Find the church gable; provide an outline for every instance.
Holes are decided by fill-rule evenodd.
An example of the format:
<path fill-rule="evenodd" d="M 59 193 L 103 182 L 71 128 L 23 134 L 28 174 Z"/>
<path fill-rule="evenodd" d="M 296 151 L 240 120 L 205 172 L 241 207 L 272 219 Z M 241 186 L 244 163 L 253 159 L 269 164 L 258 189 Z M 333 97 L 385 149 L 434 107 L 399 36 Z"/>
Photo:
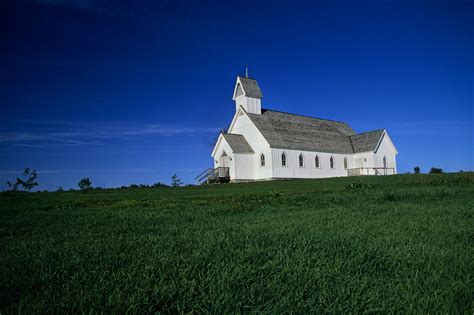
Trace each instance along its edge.
<path fill-rule="evenodd" d="M 228 132 L 234 134 L 242 134 L 247 140 L 254 149 L 258 151 L 259 148 L 265 147 L 266 148 L 270 146 L 268 142 L 254 123 L 249 117 L 250 114 L 245 111 L 241 106 L 236 113 L 229 127 Z"/>
<path fill-rule="evenodd" d="M 235 94 L 234 98 L 235 96 L 235 98 L 244 94 L 242 87 L 240 83 L 238 83 L 237 88 Z"/>
<path fill-rule="evenodd" d="M 234 92 L 233 100 L 236 100 L 236 98 L 243 95 L 244 96 L 248 98 L 260 99 L 264 98 L 261 90 L 256 80 L 250 78 L 238 76 Z"/>
<path fill-rule="evenodd" d="M 255 152 L 242 134 L 225 133 L 221 132 L 217 140 L 212 152 L 211 156 L 216 156 L 222 149 L 228 154 L 252 154 Z"/>
<path fill-rule="evenodd" d="M 379 153 L 379 151 L 386 152 L 391 152 L 395 154 L 398 154 L 398 152 L 391 139 L 388 134 L 386 130 L 384 130 L 384 132 L 380 139 L 374 152 L 377 153 Z"/>

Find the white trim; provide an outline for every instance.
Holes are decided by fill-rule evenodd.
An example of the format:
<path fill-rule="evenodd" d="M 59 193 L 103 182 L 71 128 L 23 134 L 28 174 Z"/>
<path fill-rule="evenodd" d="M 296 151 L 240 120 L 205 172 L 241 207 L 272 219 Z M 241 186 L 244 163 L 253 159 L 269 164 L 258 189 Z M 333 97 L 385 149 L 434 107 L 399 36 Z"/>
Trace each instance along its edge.
<path fill-rule="evenodd" d="M 388 134 L 388 132 L 384 129 L 383 135 L 381 137 L 374 152 L 374 153 L 378 153 L 377 152 L 382 141 L 385 135 L 387 138 L 388 142 L 394 150 L 396 156 L 398 154 L 398 150 L 397 150 Z"/>
<path fill-rule="evenodd" d="M 248 115 L 247 111 L 241 106 L 243 105 L 239 105 L 239 109 L 238 110 L 234 116 L 232 121 L 228 130 L 228 133 L 232 133 L 232 131 L 237 119 L 240 115 L 238 114 L 241 112 L 247 116 L 247 117 L 255 128 L 260 134 L 263 139 L 266 143 L 269 148 L 271 148 L 269 143 L 262 133 L 252 120 Z"/>
<path fill-rule="evenodd" d="M 236 94 L 238 85 L 240 84 L 241 88 L 242 88 L 243 94 L 246 97 L 248 97 L 243 85 L 241 81 L 240 82 L 240 78 L 238 75 L 237 78 L 234 88 L 234 90 L 232 100 L 234 101 L 236 100 L 236 96 L 235 96 Z"/>
<path fill-rule="evenodd" d="M 228 133 L 232 133 L 232 130 L 235 123 L 237 119 L 240 115 L 241 111 L 246 114 L 246 112 L 244 108 L 240 105 L 239 104 L 239 108 L 234 115 L 234 116 L 229 127 L 228 132 Z"/>
<path fill-rule="evenodd" d="M 214 154 L 215 156 L 217 150 L 220 145 L 221 142 L 223 138 L 222 132 L 220 133 L 215 145 L 214 146 L 213 150 L 211 154 L 212 157 L 214 157 Z"/>
<path fill-rule="evenodd" d="M 232 95 L 232 100 L 235 101 L 236 99 L 235 94 L 236 96 L 237 88 L 238 84 L 240 84 L 244 93 L 245 96 L 245 90 L 244 90 L 240 81 L 240 78 L 237 76 L 236 82 L 234 88 L 233 97 Z"/>

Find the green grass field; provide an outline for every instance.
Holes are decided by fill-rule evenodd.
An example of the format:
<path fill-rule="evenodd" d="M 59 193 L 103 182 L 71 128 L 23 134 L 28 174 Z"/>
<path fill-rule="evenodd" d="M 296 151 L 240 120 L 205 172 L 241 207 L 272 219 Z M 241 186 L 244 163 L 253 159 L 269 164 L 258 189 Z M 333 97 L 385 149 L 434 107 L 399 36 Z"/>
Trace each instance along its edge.
<path fill-rule="evenodd" d="M 398 176 L 285 181 L 178 188 L 162 188 L 19 194 L 0 195 L 0 313 L 90 312 L 175 313 L 320 313 L 372 312 L 379 313 L 474 313 L 474 172 L 442 175 L 402 175 Z"/>

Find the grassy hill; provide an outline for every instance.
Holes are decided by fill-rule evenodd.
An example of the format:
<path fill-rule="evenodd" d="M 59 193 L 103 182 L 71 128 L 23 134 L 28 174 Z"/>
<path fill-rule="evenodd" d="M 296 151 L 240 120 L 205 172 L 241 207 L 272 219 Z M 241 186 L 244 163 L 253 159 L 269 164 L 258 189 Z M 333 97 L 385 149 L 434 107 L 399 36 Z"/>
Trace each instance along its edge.
<path fill-rule="evenodd" d="M 441 175 L 402 175 L 398 176 L 285 181 L 178 188 L 162 188 L 21 194 L 0 196 L 0 313 L 26 313 L 98 311 L 107 312 L 221 313 L 250 312 L 281 313 L 349 312 L 474 313 L 474 173 Z"/>

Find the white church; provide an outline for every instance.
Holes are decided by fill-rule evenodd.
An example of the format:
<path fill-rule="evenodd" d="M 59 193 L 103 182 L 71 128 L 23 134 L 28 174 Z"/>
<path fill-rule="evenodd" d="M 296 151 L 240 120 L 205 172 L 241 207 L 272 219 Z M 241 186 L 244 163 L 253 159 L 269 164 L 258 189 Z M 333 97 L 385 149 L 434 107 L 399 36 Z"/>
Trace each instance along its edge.
<path fill-rule="evenodd" d="M 207 170 L 197 177 L 198 182 L 239 182 L 281 179 L 334 177 L 366 175 L 389 175 L 396 174 L 396 157 L 398 153 L 386 130 L 382 129 L 357 134 L 348 124 L 338 121 L 316 118 L 261 108 L 263 95 L 256 80 L 246 77 L 237 76 L 233 97 L 236 111 L 227 132 L 221 132 L 211 154 L 215 167 Z"/>

